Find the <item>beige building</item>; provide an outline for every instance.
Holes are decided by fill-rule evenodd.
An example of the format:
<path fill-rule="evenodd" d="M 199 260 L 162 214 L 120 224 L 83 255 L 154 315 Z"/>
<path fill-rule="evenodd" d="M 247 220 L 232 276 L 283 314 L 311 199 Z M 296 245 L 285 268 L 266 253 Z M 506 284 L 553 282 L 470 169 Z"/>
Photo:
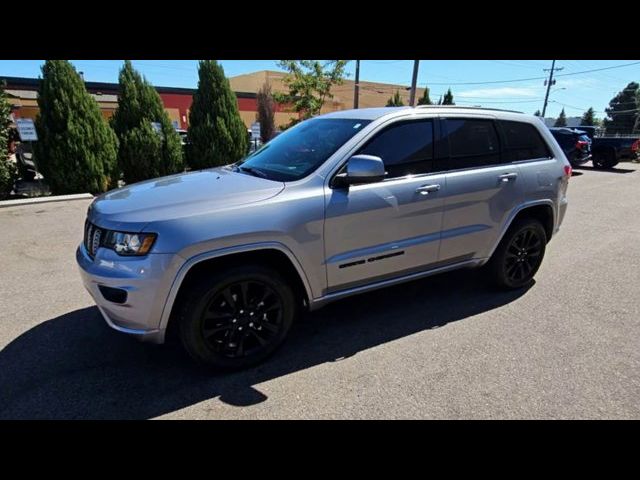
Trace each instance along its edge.
<path fill-rule="evenodd" d="M 408 106 L 410 92 L 408 87 L 400 85 L 364 81 L 360 80 L 359 108 L 379 107 L 385 106 L 390 97 L 398 91 L 404 103 Z M 232 89 L 238 91 L 256 93 L 266 82 L 271 85 L 272 91 L 286 93 L 288 90 L 282 79 L 286 76 L 286 72 L 265 70 L 228 78 Z M 334 86 L 332 90 L 333 98 L 326 101 L 322 109 L 322 113 L 353 108 L 354 96 L 354 81 L 347 79 L 340 85 Z M 276 112 L 275 124 L 279 125 L 287 123 L 293 114 L 285 111 Z M 424 94 L 424 88 L 417 88 L 416 101 Z M 256 120 L 252 117 L 251 121 Z"/>

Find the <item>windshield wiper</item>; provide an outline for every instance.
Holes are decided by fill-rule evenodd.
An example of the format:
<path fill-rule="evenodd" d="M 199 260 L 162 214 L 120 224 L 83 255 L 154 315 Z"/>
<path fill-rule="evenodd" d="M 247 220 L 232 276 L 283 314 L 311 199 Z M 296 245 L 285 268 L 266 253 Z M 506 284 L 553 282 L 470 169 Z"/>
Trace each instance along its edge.
<path fill-rule="evenodd" d="M 241 166 L 238 169 L 243 171 L 262 178 L 268 178 L 268 175 L 266 174 L 262 171 L 251 167 Z"/>

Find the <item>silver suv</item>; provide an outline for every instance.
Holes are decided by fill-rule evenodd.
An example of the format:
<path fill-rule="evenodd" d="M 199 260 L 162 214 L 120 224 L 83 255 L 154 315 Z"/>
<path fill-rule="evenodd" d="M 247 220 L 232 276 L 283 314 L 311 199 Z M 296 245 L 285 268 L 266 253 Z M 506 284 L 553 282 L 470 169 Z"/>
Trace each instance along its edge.
<path fill-rule="evenodd" d="M 557 231 L 567 208 L 566 192 L 572 168 L 554 138 L 538 118 L 509 111 L 453 107 L 402 107 L 341 111 L 307 120 L 288 130 L 236 164 L 143 182 L 100 195 L 89 207 L 83 242 L 76 251 L 83 281 L 108 324 L 115 329 L 161 344 L 168 332 L 177 332 L 188 353 L 199 363 L 224 368 L 240 368 L 263 360 L 281 344 L 301 309 L 316 309 L 328 302 L 362 292 L 459 268 L 484 266 L 488 275 L 503 288 L 520 288 L 529 284 L 541 263 L 547 243 Z"/>

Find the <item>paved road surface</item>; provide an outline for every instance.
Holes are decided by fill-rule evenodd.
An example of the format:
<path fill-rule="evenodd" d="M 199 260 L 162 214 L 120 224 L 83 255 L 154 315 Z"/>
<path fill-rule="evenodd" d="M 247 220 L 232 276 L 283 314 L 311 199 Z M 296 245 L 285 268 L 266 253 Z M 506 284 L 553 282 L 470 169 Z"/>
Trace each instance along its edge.
<path fill-rule="evenodd" d="M 625 162 L 613 173 L 583 168 L 570 182 L 570 207 L 562 230 L 551 243 L 535 285 L 525 292 L 497 293 L 486 287 L 478 271 L 456 272 L 349 299 L 307 316 L 295 328 L 289 341 L 268 363 L 243 373 L 210 375 L 194 368 L 178 348 L 142 344 L 107 328 L 82 286 L 75 267 L 74 248 L 80 240 L 87 200 L 0 209 L 0 418 L 529 418 L 640 418 L 640 166 Z"/>

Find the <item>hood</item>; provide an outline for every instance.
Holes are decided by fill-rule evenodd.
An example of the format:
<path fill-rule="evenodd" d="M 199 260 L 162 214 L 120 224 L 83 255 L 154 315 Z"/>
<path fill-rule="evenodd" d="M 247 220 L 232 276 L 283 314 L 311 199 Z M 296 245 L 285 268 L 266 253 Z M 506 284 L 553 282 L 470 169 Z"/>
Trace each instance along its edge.
<path fill-rule="evenodd" d="M 168 176 L 138 183 L 108 192 L 96 198 L 89 208 L 89 217 L 93 222 L 106 228 L 117 228 L 125 223 L 132 228 L 141 229 L 149 222 L 168 220 L 262 201 L 277 195 L 284 189 L 284 183 L 265 179 L 234 171 L 229 166 Z"/>

